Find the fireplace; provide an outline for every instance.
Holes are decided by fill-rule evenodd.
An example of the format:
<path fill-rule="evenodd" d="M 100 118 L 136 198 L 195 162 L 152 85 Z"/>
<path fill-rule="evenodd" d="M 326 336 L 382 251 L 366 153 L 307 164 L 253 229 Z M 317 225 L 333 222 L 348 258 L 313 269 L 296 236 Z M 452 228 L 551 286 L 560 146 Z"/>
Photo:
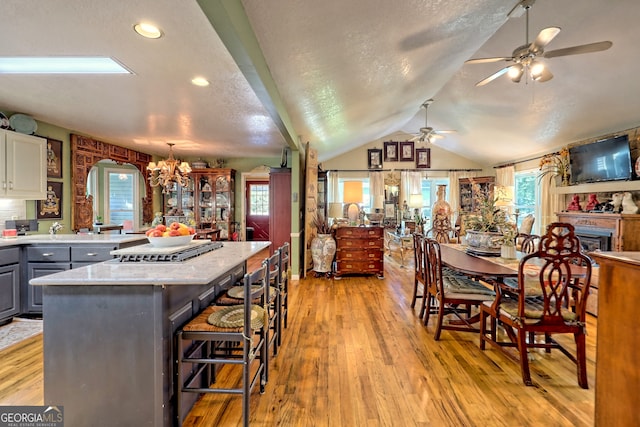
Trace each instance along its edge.
<path fill-rule="evenodd" d="M 575 234 L 579 239 L 582 247 L 585 252 L 591 252 L 596 250 L 605 251 L 611 250 L 611 242 L 613 231 L 609 229 L 595 228 L 583 228 L 575 227 Z"/>

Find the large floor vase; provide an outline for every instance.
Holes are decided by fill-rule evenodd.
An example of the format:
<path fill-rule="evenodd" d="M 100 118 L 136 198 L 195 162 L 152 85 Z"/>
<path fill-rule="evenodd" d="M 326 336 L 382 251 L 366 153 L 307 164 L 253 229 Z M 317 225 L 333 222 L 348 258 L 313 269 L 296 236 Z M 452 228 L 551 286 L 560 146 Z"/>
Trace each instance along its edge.
<path fill-rule="evenodd" d="M 473 230 L 466 230 L 466 243 L 475 252 L 500 255 L 501 249 L 502 234 L 498 232 L 477 231 Z"/>
<path fill-rule="evenodd" d="M 313 265 L 313 270 L 317 273 L 323 273 L 321 274 L 331 273 L 333 260 L 336 252 L 336 243 L 331 234 L 319 234 L 311 241 L 311 250 Z"/>

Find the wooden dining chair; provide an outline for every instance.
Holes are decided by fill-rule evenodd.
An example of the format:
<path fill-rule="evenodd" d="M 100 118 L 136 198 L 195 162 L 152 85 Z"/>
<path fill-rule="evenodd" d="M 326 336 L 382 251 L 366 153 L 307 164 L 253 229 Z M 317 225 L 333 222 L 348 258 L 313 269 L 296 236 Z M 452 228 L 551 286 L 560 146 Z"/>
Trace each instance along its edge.
<path fill-rule="evenodd" d="M 504 352 L 509 347 L 515 347 L 518 351 L 523 381 L 526 385 L 533 385 L 530 373 L 527 351 L 534 348 L 542 348 L 549 352 L 553 349 L 558 349 L 577 365 L 578 384 L 583 388 L 588 388 L 585 339 L 586 329 L 586 304 L 589 291 L 592 267 L 590 258 L 582 253 L 580 243 L 571 224 L 561 223 L 553 223 L 548 226 L 546 234 L 542 236 L 537 251 L 523 257 L 519 264 L 517 280 L 515 284 L 508 282 L 496 284 L 499 291 L 494 302 L 486 302 L 481 306 L 480 317 L 480 347 L 483 351 L 487 342 Z M 575 342 L 575 355 L 552 337 L 556 334 L 573 334 Z M 508 340 L 500 340 L 496 331 L 498 323 L 504 327 Z M 535 341 L 535 335 L 544 334 L 544 342 Z M 486 328 L 486 319 L 490 318 L 490 329 Z"/>
<path fill-rule="evenodd" d="M 425 233 L 425 237 L 431 238 L 435 240 L 440 243 L 460 243 L 459 235 L 457 230 L 452 226 L 449 218 L 445 216 L 436 216 L 433 220 L 431 228 Z"/>
<path fill-rule="evenodd" d="M 423 247 L 424 249 L 424 235 L 420 233 L 414 233 L 413 236 L 414 262 L 414 281 L 413 292 L 410 307 L 413 309 L 418 298 L 424 298 L 426 291 L 426 276 L 424 254 Z M 423 315 L 422 311 L 420 313 L 420 319 Z M 423 303 L 421 307 L 425 307 Z"/>
<path fill-rule="evenodd" d="M 461 331 L 468 331 L 479 332 L 478 328 L 474 325 L 479 319 L 477 314 L 472 315 L 472 308 L 477 307 L 485 301 L 492 301 L 495 296 L 495 292 L 486 287 L 479 282 L 461 274 L 445 274 L 442 267 L 440 244 L 435 239 L 425 238 L 425 258 L 427 289 L 425 297 L 424 323 L 427 327 L 431 314 L 437 314 L 436 328 L 434 335 L 435 339 L 439 340 L 442 329 Z M 444 324 L 444 317 L 453 314 L 457 319 Z"/>
<path fill-rule="evenodd" d="M 520 248 L 520 252 L 527 254 L 533 253 L 538 250 L 538 246 L 540 241 L 540 236 L 532 234 L 523 237 L 523 239 Z"/>

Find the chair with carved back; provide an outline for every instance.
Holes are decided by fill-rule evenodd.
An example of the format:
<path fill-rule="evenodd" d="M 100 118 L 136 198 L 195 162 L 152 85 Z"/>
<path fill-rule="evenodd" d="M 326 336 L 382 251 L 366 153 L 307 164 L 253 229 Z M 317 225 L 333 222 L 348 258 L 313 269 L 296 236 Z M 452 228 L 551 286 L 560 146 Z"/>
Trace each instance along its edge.
<path fill-rule="evenodd" d="M 485 301 L 492 301 L 495 296 L 494 292 L 477 281 L 461 274 L 447 274 L 442 265 L 440 243 L 433 239 L 425 238 L 425 260 L 427 287 L 424 298 L 426 303 L 424 323 L 427 327 L 431 314 L 437 314 L 436 327 L 434 335 L 435 339 L 439 340 L 442 329 L 461 331 L 479 332 L 478 328 L 474 326 L 478 319 L 477 315 L 472 316 L 472 308 L 477 307 Z M 458 319 L 445 323 L 443 318 L 448 315 L 453 315 Z"/>
<path fill-rule="evenodd" d="M 540 236 L 532 234 L 525 236 L 520 247 L 520 252 L 527 254 L 533 253 L 538 250 L 540 240 Z"/>
<path fill-rule="evenodd" d="M 440 243 L 460 243 L 459 235 L 458 232 L 451 224 L 449 217 L 447 216 L 436 215 L 433 220 L 431 228 L 425 233 L 425 237 L 428 237 L 433 239 Z"/>
<path fill-rule="evenodd" d="M 424 249 L 424 235 L 420 233 L 413 233 L 414 265 L 414 284 L 410 308 L 414 308 L 418 298 L 424 298 L 426 287 L 426 277 L 423 247 Z M 422 317 L 424 313 L 420 312 L 420 317 Z M 424 304 L 422 304 L 423 308 Z"/>
<path fill-rule="evenodd" d="M 496 283 L 499 292 L 494 303 L 484 303 L 481 307 L 481 321 L 480 347 L 483 351 L 487 342 L 509 354 L 506 349 L 510 347 L 517 348 L 523 381 L 527 385 L 533 385 L 530 373 L 528 350 L 542 347 L 547 353 L 554 349 L 558 349 L 577 365 L 578 384 L 583 388 L 588 388 L 586 365 L 586 306 L 591 277 L 591 259 L 582 253 L 580 243 L 571 224 L 563 223 L 551 223 L 541 238 L 538 249 L 534 252 L 526 255 L 520 260 L 517 279 L 514 284 L 506 280 L 502 283 Z M 575 353 L 566 348 L 552 337 L 557 334 L 573 334 L 575 345 Z M 508 340 L 500 339 L 496 331 L 498 323 L 504 327 Z M 535 335 L 544 335 L 544 342 L 535 340 Z M 490 318 L 490 329 L 486 328 L 486 319 Z"/>

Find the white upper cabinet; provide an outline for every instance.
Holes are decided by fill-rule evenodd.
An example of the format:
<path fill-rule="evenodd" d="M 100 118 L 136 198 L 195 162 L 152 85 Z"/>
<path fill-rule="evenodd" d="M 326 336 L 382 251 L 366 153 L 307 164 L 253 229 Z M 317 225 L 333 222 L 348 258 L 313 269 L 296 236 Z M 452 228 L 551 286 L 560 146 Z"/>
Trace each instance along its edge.
<path fill-rule="evenodd" d="M 0 197 L 5 198 L 36 200 L 41 200 L 46 198 L 47 165 L 46 160 L 46 139 L 5 130 L 0 130 Z"/>

